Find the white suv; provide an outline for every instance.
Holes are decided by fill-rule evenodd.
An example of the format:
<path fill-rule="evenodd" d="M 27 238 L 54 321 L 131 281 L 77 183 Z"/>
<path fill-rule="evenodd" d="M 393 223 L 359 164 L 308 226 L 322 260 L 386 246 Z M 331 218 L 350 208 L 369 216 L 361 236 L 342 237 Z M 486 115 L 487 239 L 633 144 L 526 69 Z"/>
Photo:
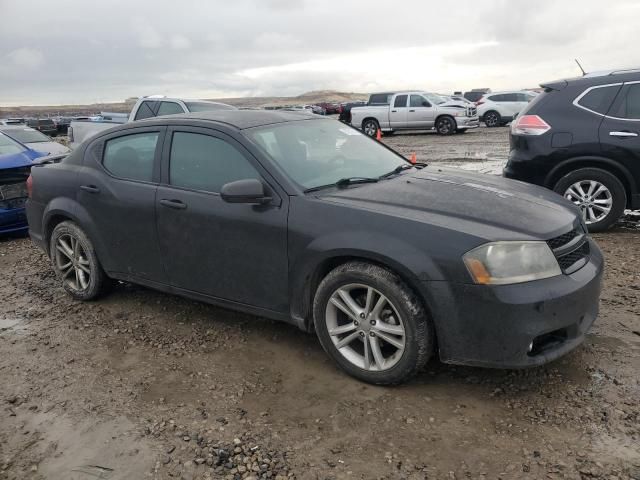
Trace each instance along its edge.
<path fill-rule="evenodd" d="M 530 91 L 505 91 L 503 92 L 494 92 L 486 94 L 476 103 L 480 120 L 484 122 L 487 127 L 496 127 L 504 125 L 513 120 L 527 105 L 537 94 Z"/>

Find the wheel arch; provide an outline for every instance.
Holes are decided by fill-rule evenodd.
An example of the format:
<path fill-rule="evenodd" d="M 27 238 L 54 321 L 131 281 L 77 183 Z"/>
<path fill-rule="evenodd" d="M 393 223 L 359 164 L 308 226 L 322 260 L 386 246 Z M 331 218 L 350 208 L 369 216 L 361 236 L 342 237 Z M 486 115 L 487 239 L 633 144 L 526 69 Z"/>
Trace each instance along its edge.
<path fill-rule="evenodd" d="M 615 176 L 620 180 L 625 190 L 627 198 L 627 207 L 630 207 L 633 195 L 638 193 L 638 187 L 635 180 L 627 168 L 618 162 L 605 157 L 589 156 L 572 158 L 565 161 L 554 167 L 547 175 L 544 181 L 544 185 L 548 188 L 552 189 L 559 180 L 570 172 L 583 168 L 598 168 L 607 172 Z"/>
<path fill-rule="evenodd" d="M 95 225 L 85 208 L 74 200 L 67 198 L 60 198 L 52 201 L 45 210 L 43 220 L 43 237 L 47 253 L 50 254 L 49 247 L 52 233 L 56 226 L 64 221 L 72 221 L 81 228 L 92 243 L 99 259 L 104 267 L 105 252 L 105 248 L 96 232 Z"/>
<path fill-rule="evenodd" d="M 379 120 L 376 118 L 372 116 L 367 116 L 363 118 L 360 124 L 361 128 L 364 128 L 364 125 L 367 121 L 372 120 L 379 125 L 380 125 Z"/>
<path fill-rule="evenodd" d="M 429 316 L 433 318 L 432 311 L 423 291 L 422 282 L 414 273 L 391 258 L 370 252 L 362 251 L 353 251 L 351 252 L 335 252 L 325 256 L 315 264 L 307 276 L 302 294 L 295 308 L 298 312 L 293 316 L 299 319 L 300 326 L 306 331 L 310 332 L 314 330 L 313 317 L 313 301 L 319 285 L 329 272 L 341 265 L 355 261 L 360 261 L 372 264 L 388 270 L 397 275 L 411 289 L 422 304 Z"/>

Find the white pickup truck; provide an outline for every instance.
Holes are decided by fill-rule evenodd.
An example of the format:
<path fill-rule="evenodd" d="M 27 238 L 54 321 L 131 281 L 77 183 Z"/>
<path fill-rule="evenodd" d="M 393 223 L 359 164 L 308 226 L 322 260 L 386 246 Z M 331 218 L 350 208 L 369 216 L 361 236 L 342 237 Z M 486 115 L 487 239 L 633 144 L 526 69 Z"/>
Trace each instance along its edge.
<path fill-rule="evenodd" d="M 101 118 L 97 120 L 75 120 L 71 122 L 68 131 L 69 145 L 72 149 L 78 146 L 85 140 L 103 131 L 120 124 L 143 119 L 166 115 L 215 110 L 231 109 L 236 110 L 233 106 L 221 103 L 201 100 L 190 100 L 171 98 L 167 98 L 163 96 L 150 96 L 140 98 L 133 107 L 125 122 L 118 118 Z"/>
<path fill-rule="evenodd" d="M 456 101 L 449 101 L 435 94 L 421 91 L 406 91 L 386 94 L 386 102 L 380 105 L 378 93 L 371 96 L 377 101 L 370 101 L 368 106 L 351 108 L 351 125 L 362 130 L 366 135 L 375 136 L 378 130 L 385 132 L 393 132 L 401 130 L 430 130 L 435 129 L 438 134 L 445 135 L 464 132 L 468 129 L 479 127 L 479 120 L 475 106 Z"/>

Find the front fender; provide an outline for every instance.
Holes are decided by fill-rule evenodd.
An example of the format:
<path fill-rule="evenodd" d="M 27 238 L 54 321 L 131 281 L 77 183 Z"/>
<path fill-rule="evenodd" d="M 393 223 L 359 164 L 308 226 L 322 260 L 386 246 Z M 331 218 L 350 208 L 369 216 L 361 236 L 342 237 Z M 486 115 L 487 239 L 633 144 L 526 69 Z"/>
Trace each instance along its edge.
<path fill-rule="evenodd" d="M 424 282 L 443 280 L 444 276 L 441 270 L 425 251 L 395 236 L 365 231 L 337 231 L 316 238 L 302 249 L 291 264 L 290 273 L 290 296 L 291 314 L 302 329 L 309 329 L 311 324 L 312 306 L 315 289 L 325 274 L 337 265 L 353 259 L 363 259 L 386 267 L 398 274 L 426 301 L 422 289 Z"/>

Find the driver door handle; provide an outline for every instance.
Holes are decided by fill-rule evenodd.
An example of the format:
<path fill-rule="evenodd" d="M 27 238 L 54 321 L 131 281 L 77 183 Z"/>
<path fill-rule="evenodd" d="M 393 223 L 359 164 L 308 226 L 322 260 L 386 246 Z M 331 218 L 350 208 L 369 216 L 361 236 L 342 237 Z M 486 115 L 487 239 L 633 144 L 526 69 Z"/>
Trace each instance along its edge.
<path fill-rule="evenodd" d="M 186 209 L 187 205 L 181 201 L 176 199 L 162 199 L 158 202 L 163 206 L 175 209 Z"/>
<path fill-rule="evenodd" d="M 638 137 L 638 133 L 626 131 L 611 131 L 609 134 L 610 136 L 624 138 L 634 137 Z"/>
<path fill-rule="evenodd" d="M 409 112 L 415 112 L 415 110 L 414 109 L 410 109 Z"/>

